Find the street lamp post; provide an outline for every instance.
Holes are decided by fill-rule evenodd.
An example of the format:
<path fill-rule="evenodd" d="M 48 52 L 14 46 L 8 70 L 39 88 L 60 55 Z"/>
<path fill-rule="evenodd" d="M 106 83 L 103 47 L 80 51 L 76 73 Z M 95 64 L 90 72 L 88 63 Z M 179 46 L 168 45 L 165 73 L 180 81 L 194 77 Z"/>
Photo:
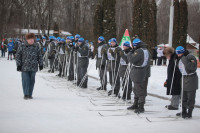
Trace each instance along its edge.
<path fill-rule="evenodd" d="M 172 46 L 173 34 L 173 28 L 174 14 L 174 0 L 171 1 L 170 12 L 170 16 L 169 29 L 169 38 L 168 42 L 169 46 L 173 47 Z"/>

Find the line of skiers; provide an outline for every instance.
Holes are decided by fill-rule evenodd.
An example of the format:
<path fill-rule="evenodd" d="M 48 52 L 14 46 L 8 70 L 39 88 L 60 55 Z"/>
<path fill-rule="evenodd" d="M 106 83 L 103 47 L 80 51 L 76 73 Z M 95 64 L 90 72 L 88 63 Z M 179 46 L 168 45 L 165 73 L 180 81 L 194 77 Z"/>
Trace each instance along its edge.
<path fill-rule="evenodd" d="M 115 96 L 119 96 L 120 84 L 120 77 L 123 91 L 122 99 L 130 101 L 132 90 L 134 94 L 134 104 L 126 109 L 131 110 L 135 110 L 135 113 L 143 113 L 144 109 L 145 99 L 147 95 L 147 91 L 148 79 L 150 76 L 150 58 L 151 60 L 150 54 L 146 47 L 148 46 L 138 38 L 134 39 L 132 47 L 128 41 L 123 44 L 123 51 L 122 47 L 118 46 L 116 39 L 114 38 L 110 39 L 108 44 L 106 44 L 104 39 L 102 36 L 98 38 L 97 61 L 96 66 L 99 70 L 99 75 L 101 82 L 101 86 L 96 90 L 107 90 L 106 86 L 107 86 L 107 70 L 109 73 L 109 81 L 111 85 L 112 90 L 108 92 L 108 95 L 114 94 Z M 178 110 L 179 102 L 181 97 L 181 102 L 182 112 L 177 114 L 177 116 L 181 116 L 184 118 L 191 118 L 195 103 L 196 90 L 198 89 L 198 77 L 196 72 L 197 68 L 197 62 L 196 58 L 181 46 L 178 46 L 175 51 L 172 47 L 165 47 L 162 51 L 165 58 L 169 60 L 167 75 L 167 79 L 164 85 L 167 89 L 167 95 L 172 95 L 171 104 L 165 107 L 171 110 Z"/>
<path fill-rule="evenodd" d="M 120 98 L 120 96 L 124 100 L 131 100 L 131 94 L 133 89 L 134 95 L 134 104 L 130 107 L 128 107 L 128 110 L 135 110 L 135 113 L 143 113 L 144 109 L 145 99 L 147 95 L 147 89 L 148 79 L 150 76 L 150 54 L 146 47 L 147 45 L 139 39 L 137 38 L 133 40 L 133 46 L 131 46 L 130 42 L 127 41 L 123 43 L 123 49 L 122 47 L 118 45 L 116 38 L 114 38 L 110 39 L 108 44 L 105 43 L 104 37 L 100 36 L 98 39 L 98 43 L 97 58 L 96 66 L 99 70 L 99 75 L 101 82 L 101 86 L 96 90 L 107 90 L 107 70 L 109 74 L 109 81 L 111 85 L 112 90 L 108 91 L 108 95 L 113 95 Z M 122 96 L 119 95 L 120 89 L 120 77 L 122 82 L 121 82 L 123 90 L 123 92 Z M 134 83 L 134 86 L 132 90 L 132 87 L 132 83 Z"/>
<path fill-rule="evenodd" d="M 42 50 L 44 50 L 43 58 L 44 62 L 44 66 L 48 66 L 48 59 L 50 63 L 50 68 L 49 73 L 54 73 L 55 69 L 59 71 L 59 73 L 60 74 L 56 75 L 60 77 L 67 76 L 68 80 L 71 81 L 76 81 L 73 83 L 82 88 L 87 88 L 88 79 L 87 72 L 88 67 L 89 63 L 89 58 L 93 58 L 93 52 L 94 48 L 92 43 L 89 44 L 89 42 L 83 38 L 78 34 L 74 36 L 76 37 L 70 36 L 67 37 L 66 40 L 59 37 L 50 36 L 49 39 L 50 41 L 48 45 L 43 44 Z"/>
<path fill-rule="evenodd" d="M 138 38 L 134 38 L 132 45 L 128 40 L 122 44 L 124 46 L 119 46 L 116 38 L 111 38 L 107 44 L 103 36 L 100 36 L 98 39 L 96 58 L 96 67 L 99 72 L 101 86 L 96 89 L 100 90 L 108 91 L 108 95 L 109 97 L 110 95 L 127 100 L 131 100 L 131 93 L 134 93 L 134 104 L 126 109 L 130 110 L 134 110 L 135 113 L 141 113 L 145 112 L 144 105 L 146 101 L 148 80 L 151 75 L 151 70 L 150 61 L 151 57 L 150 53 L 147 48 L 147 44 Z M 57 76 L 61 77 L 65 76 L 70 81 L 75 81 L 74 84 L 79 87 L 83 88 L 87 88 L 88 80 L 88 72 L 89 58 L 94 58 L 93 50 L 94 50 L 93 45 L 89 46 L 89 44 L 78 34 L 74 36 L 68 36 L 66 40 L 58 37 L 50 36 L 48 43 L 46 37 L 42 37 L 43 41 L 38 40 L 37 42 L 43 57 L 43 64 L 41 68 L 42 70 L 44 66 L 48 67 L 48 59 L 50 63 L 50 68 L 49 72 L 53 73 L 55 69 L 59 69 L 59 74 Z M 174 110 L 178 109 L 180 96 L 182 99 L 182 112 L 177 114 L 182 116 L 184 118 L 192 118 L 192 112 L 194 108 L 196 91 L 198 88 L 198 77 L 196 73 L 197 67 L 197 59 L 181 46 L 180 46 L 175 49 L 169 47 L 164 49 L 163 53 L 165 57 L 169 60 L 167 79 L 164 85 L 167 89 L 167 94 L 172 96 L 171 104 L 169 106 L 165 106 L 170 110 Z M 107 71 L 109 75 L 109 82 L 111 86 L 111 90 L 109 92 L 107 88 Z M 120 94 L 120 86 L 122 86 L 122 94 Z"/>

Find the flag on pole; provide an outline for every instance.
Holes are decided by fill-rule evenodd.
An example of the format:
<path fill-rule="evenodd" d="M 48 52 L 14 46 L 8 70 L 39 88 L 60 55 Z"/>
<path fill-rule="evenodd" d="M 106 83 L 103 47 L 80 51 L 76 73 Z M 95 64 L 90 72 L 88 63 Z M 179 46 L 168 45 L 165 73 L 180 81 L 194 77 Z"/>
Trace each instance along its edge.
<path fill-rule="evenodd" d="M 119 47 L 120 45 L 123 50 L 123 43 L 127 41 L 129 41 L 131 45 L 131 41 L 130 36 L 128 30 L 129 29 L 126 29 L 124 34 L 119 45 Z M 132 45 L 131 46 L 132 48 Z"/>

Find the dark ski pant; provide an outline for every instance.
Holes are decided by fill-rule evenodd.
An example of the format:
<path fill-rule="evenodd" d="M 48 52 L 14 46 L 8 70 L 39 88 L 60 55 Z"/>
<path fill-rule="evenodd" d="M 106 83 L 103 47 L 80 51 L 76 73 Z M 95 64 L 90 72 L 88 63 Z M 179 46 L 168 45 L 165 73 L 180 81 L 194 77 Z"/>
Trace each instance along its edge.
<path fill-rule="evenodd" d="M 162 57 L 157 57 L 158 59 L 157 65 L 159 66 L 162 65 Z"/>
<path fill-rule="evenodd" d="M 126 99 L 127 96 L 127 100 L 130 100 L 131 99 L 132 87 L 132 82 L 129 76 L 129 80 L 128 77 L 123 77 L 122 80 L 122 86 L 124 90 L 123 97 L 121 98 Z M 128 87 L 128 91 L 127 93 L 127 89 Z M 125 79 L 124 80 L 124 78 L 125 78 Z M 126 84 L 126 82 L 127 82 L 127 83 Z"/>
<path fill-rule="evenodd" d="M 148 79 L 144 80 L 146 81 L 140 82 L 135 82 L 134 85 L 133 89 L 134 95 L 134 99 L 138 100 L 139 105 L 141 103 L 145 103 L 145 100 L 147 95 L 147 91 Z"/>
<path fill-rule="evenodd" d="M 22 72 L 22 83 L 23 91 L 25 96 L 32 96 L 33 91 L 34 87 L 35 81 L 36 72 L 32 71 L 27 71 L 29 72 Z"/>
<path fill-rule="evenodd" d="M 166 65 L 167 59 L 164 55 L 162 58 L 163 62 L 163 65 Z"/>
<path fill-rule="evenodd" d="M 5 50 L 3 49 L 1 49 L 1 57 L 5 57 Z"/>
<path fill-rule="evenodd" d="M 184 108 L 193 110 L 194 109 L 195 101 L 196 94 L 196 90 L 192 91 L 183 91 L 182 106 Z"/>
<path fill-rule="evenodd" d="M 71 56 L 71 60 L 70 58 L 71 62 L 70 60 L 69 64 L 68 68 L 69 66 L 69 72 L 68 79 L 70 80 L 74 80 L 74 63 L 73 59 L 74 59 L 72 55 Z"/>
<path fill-rule="evenodd" d="M 77 79 L 77 85 L 81 87 L 82 88 L 87 88 L 88 76 L 86 73 L 87 73 L 87 67 L 82 67 L 78 66 L 77 77 L 78 81 Z"/>
<path fill-rule="evenodd" d="M 58 59 L 59 57 L 59 74 L 63 74 L 62 73 L 64 70 L 63 71 L 64 67 L 63 69 L 64 64 L 65 56 L 64 54 L 60 55 L 59 55 Z"/>
<path fill-rule="evenodd" d="M 12 57 L 13 51 L 9 51 L 8 54 L 8 59 L 9 61 L 9 57 L 12 61 Z"/>
<path fill-rule="evenodd" d="M 114 90 L 114 94 L 117 95 L 118 95 L 120 88 L 120 78 L 118 73 L 117 75 L 117 71 L 109 71 L 109 81 L 111 85 Z"/>
<path fill-rule="evenodd" d="M 55 58 L 51 58 L 50 60 L 49 58 L 50 64 L 50 68 L 53 72 L 54 70 L 55 66 L 54 68 L 55 64 L 54 65 L 55 61 L 54 63 Z"/>
<path fill-rule="evenodd" d="M 101 71 L 99 67 L 99 71 L 100 73 L 99 74 L 101 86 L 102 89 L 106 90 L 107 82 L 107 70 L 106 72 L 105 67 L 101 67 Z"/>

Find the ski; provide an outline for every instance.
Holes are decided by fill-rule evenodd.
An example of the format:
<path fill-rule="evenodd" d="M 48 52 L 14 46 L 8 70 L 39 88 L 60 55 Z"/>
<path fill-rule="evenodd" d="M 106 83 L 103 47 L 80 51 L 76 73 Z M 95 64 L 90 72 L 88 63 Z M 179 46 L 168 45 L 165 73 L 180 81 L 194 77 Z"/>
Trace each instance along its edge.
<path fill-rule="evenodd" d="M 125 109 L 107 109 L 109 110 L 102 109 L 98 109 L 100 110 L 96 109 L 98 110 L 93 109 L 89 109 L 89 111 L 121 111 Z"/>
<path fill-rule="evenodd" d="M 152 118 L 146 117 L 146 118 L 147 121 L 152 122 L 159 122 L 172 121 L 182 120 L 183 119 L 178 119 L 182 117 L 172 116 L 164 116 L 162 117 L 150 117 Z M 154 119 L 154 120 L 153 121 L 153 119 Z M 156 120 L 155 121 L 155 119 L 156 119 Z"/>

